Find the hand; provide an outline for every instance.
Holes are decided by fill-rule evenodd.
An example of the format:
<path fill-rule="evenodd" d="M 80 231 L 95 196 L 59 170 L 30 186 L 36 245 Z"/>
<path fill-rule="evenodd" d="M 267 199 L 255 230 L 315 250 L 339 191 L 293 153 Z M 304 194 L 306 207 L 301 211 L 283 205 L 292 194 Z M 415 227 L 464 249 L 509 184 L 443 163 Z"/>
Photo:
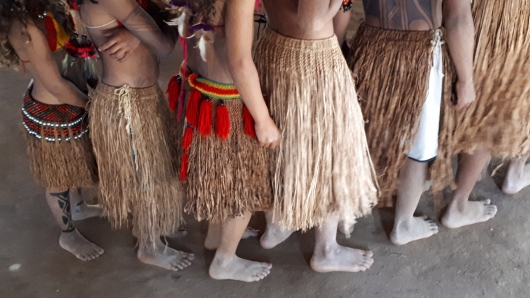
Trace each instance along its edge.
<path fill-rule="evenodd" d="M 119 62 L 127 61 L 130 53 L 134 52 L 140 44 L 140 40 L 133 35 L 128 29 L 122 27 L 118 27 L 109 30 L 102 35 L 108 38 L 107 42 L 100 47 L 98 51 L 107 53 L 111 58 L 115 59 Z"/>
<path fill-rule="evenodd" d="M 281 133 L 277 127 L 272 119 L 269 117 L 262 123 L 256 122 L 255 127 L 256 132 L 258 140 L 261 146 L 266 148 L 273 149 L 280 145 Z"/>
<path fill-rule="evenodd" d="M 457 97 L 453 100 L 454 109 L 459 110 L 466 108 L 475 101 L 476 97 L 475 89 L 473 80 L 463 82 L 459 80 L 456 83 L 454 92 L 453 96 Z"/>

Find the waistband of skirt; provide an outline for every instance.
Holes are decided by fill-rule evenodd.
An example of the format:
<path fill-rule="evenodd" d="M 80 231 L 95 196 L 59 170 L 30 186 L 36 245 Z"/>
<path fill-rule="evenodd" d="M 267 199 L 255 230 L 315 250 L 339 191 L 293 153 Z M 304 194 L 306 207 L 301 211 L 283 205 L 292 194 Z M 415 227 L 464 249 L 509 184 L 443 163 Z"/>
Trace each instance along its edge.
<path fill-rule="evenodd" d="M 127 92 L 138 97 L 149 97 L 157 94 L 162 91 L 157 83 L 149 87 L 132 87 L 127 84 L 123 84 L 125 85 L 119 87 L 115 86 L 108 85 L 100 81 L 97 86 L 95 90 L 96 93 L 109 94 L 114 94 L 118 95 L 122 92 Z"/>
<path fill-rule="evenodd" d="M 389 29 L 371 26 L 363 22 L 359 27 L 357 35 L 359 34 L 372 41 L 393 42 L 400 42 L 405 43 L 418 42 L 425 43 L 429 45 L 431 44 L 430 42 L 435 39 L 437 35 L 441 38 L 443 37 L 444 29 L 441 27 L 437 29 L 421 31 L 415 30 L 401 30 Z"/>
<path fill-rule="evenodd" d="M 281 34 L 266 26 L 261 38 L 269 41 L 273 43 L 277 46 L 287 47 L 294 50 L 321 51 L 340 50 L 340 46 L 337 39 L 336 35 L 333 35 L 327 38 L 321 39 L 300 39 L 286 36 Z"/>
<path fill-rule="evenodd" d="M 187 79 L 188 83 L 192 88 L 197 90 L 207 97 L 215 99 L 228 100 L 240 99 L 240 95 L 237 90 L 234 84 L 221 83 L 201 77 L 193 72 Z"/>

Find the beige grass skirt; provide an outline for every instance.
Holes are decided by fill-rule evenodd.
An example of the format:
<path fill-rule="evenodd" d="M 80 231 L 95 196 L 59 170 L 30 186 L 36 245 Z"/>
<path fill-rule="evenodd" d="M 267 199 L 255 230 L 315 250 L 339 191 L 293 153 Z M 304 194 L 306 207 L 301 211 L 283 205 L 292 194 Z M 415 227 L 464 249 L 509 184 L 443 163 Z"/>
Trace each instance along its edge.
<path fill-rule="evenodd" d="M 183 191 L 177 177 L 177 145 L 176 124 L 162 92 L 157 85 L 148 88 L 114 87 L 106 85 L 100 82 L 94 92 L 92 100 L 90 125 L 95 153 L 99 165 L 100 183 L 100 202 L 114 227 L 126 225 L 129 212 L 133 213 L 133 221 L 141 242 L 152 241 L 160 234 L 166 234 L 174 231 L 181 221 Z"/>
<path fill-rule="evenodd" d="M 23 124 L 25 130 L 24 134 L 27 144 L 27 150 L 31 163 L 31 168 L 35 181 L 47 189 L 64 190 L 76 187 L 93 187 L 97 185 L 97 169 L 88 132 L 88 117 L 86 111 L 82 108 L 69 105 L 49 105 L 37 101 L 31 96 L 32 88 L 31 86 L 26 93 L 22 110 Z"/>
<path fill-rule="evenodd" d="M 274 220 L 287 228 L 306 230 L 314 226 L 323 224 L 332 213 L 337 213 L 344 224 L 353 224 L 356 218 L 369 214 L 376 203 L 378 190 L 375 174 L 370 158 L 364 130 L 364 123 L 355 90 L 354 82 L 335 36 L 319 40 L 302 40 L 290 38 L 279 34 L 267 28 L 258 42 L 255 51 L 255 61 L 260 78 L 262 88 L 270 101 L 270 113 L 282 133 L 281 145 L 272 154 L 272 165 L 274 200 Z"/>

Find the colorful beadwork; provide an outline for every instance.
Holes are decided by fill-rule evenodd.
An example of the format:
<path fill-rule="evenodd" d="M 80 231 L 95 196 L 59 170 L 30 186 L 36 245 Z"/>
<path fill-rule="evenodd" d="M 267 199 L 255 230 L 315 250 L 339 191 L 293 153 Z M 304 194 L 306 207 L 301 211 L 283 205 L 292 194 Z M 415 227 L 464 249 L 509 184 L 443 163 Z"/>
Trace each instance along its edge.
<path fill-rule="evenodd" d="M 225 84 L 212 81 L 207 79 L 201 78 L 196 74 L 193 74 L 188 77 L 188 81 L 191 87 L 199 91 L 206 96 L 210 98 L 216 99 L 229 100 L 240 99 L 240 96 L 234 84 Z"/>

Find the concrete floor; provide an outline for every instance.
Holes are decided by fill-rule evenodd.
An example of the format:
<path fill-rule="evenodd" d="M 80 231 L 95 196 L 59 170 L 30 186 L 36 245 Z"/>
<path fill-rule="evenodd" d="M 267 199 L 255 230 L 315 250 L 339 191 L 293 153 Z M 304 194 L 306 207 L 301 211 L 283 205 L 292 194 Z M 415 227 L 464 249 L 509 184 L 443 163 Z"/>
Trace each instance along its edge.
<path fill-rule="evenodd" d="M 0 298 L 37 297 L 240 297 L 529 297 L 530 284 L 530 219 L 529 188 L 515 196 L 504 196 L 498 187 L 503 177 L 503 167 L 496 176 L 479 183 L 473 196 L 490 198 L 500 208 L 497 216 L 489 222 L 452 231 L 442 227 L 436 236 L 401 247 L 391 245 L 387 236 L 391 228 L 393 218 L 391 210 L 374 210 L 373 216 L 360 219 L 350 240 L 339 235 L 340 243 L 357 248 L 372 249 L 376 263 L 365 273 L 339 273 L 321 274 L 313 272 L 308 264 L 313 249 L 314 233 L 295 233 L 284 243 L 269 251 L 261 249 L 256 239 L 242 240 L 238 250 L 240 257 L 273 263 L 272 273 L 263 281 L 251 284 L 229 281 L 215 281 L 209 278 L 207 270 L 214 254 L 202 247 L 207 227 L 187 216 L 188 237 L 169 241 L 172 247 L 195 253 L 196 259 L 191 267 L 180 272 L 172 272 L 139 263 L 136 258 L 133 238 L 128 230 L 112 230 L 105 219 L 91 219 L 76 223 L 79 230 L 89 239 L 105 249 L 105 254 L 93 261 L 81 262 L 58 246 L 59 231 L 46 204 L 43 189 L 35 185 L 29 172 L 29 164 L 25 154 L 25 146 L 20 130 L 20 110 L 22 95 L 30 79 L 12 71 L 0 71 Z M 160 82 L 164 86 L 172 72 L 177 69 L 179 52 L 162 62 L 163 70 Z M 418 211 L 436 219 L 442 211 L 435 207 L 431 196 L 425 196 Z M 265 223 L 263 214 L 257 214 L 251 221 L 252 226 L 263 231 Z M 11 270 L 16 263 L 21 267 L 17 270 Z M 494 161 L 489 170 L 500 164 Z"/>

